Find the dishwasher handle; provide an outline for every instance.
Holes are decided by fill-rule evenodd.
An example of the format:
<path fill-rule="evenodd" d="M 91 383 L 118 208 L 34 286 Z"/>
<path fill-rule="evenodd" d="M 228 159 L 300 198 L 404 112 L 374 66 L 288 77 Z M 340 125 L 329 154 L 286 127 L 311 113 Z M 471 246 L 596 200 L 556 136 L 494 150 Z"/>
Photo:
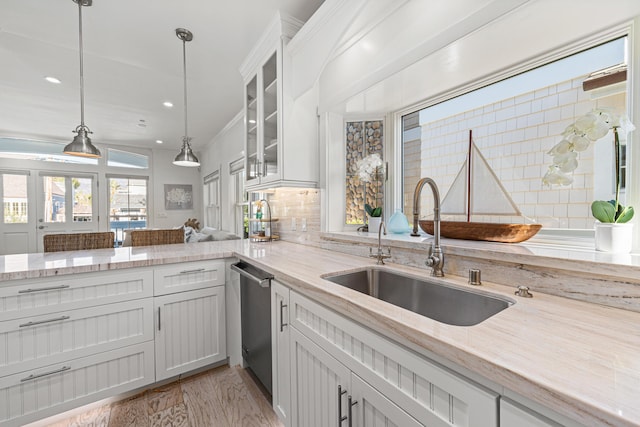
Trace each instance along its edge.
<path fill-rule="evenodd" d="M 241 276 L 245 277 L 254 282 L 260 285 L 261 287 L 266 288 L 270 287 L 270 281 L 275 277 L 272 275 L 266 273 L 266 277 L 258 277 L 250 273 L 245 269 L 249 265 L 242 262 L 235 263 L 230 266 L 232 270 L 238 272 Z"/>

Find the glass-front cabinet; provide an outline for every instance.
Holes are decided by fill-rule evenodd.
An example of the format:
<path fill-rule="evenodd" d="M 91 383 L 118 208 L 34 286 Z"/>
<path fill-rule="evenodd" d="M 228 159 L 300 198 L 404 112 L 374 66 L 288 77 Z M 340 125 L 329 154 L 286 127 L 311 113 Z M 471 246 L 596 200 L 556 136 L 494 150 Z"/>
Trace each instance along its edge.
<path fill-rule="evenodd" d="M 245 60 L 240 69 L 245 85 L 245 187 L 248 192 L 279 187 L 316 187 L 318 178 L 316 102 L 310 103 L 308 95 L 301 103 L 292 98 L 291 81 L 285 81 L 284 77 L 292 75 L 290 54 L 287 50 L 288 43 L 300 27 L 301 23 L 278 14 L 259 41 L 256 47 Z"/>
<path fill-rule="evenodd" d="M 279 70 L 278 64 L 279 52 L 275 50 L 246 85 L 245 89 L 246 95 L 245 103 L 246 131 L 245 168 L 247 185 L 269 182 L 279 178 L 279 158 L 278 151 L 280 95 L 278 74 Z"/>

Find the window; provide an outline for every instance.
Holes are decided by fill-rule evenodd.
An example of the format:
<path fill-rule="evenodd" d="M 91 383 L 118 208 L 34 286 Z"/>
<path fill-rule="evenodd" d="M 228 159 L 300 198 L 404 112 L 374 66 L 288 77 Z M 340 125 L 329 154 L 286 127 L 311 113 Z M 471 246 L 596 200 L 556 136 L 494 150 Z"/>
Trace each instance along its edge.
<path fill-rule="evenodd" d="M 148 182 L 147 178 L 135 177 L 122 177 L 108 176 L 109 202 L 109 214 L 110 230 L 116 232 L 116 242 L 122 242 L 124 237 L 124 230 L 131 229 L 147 228 L 147 218 Z"/>
<path fill-rule="evenodd" d="M 66 143 L 62 143 L 47 141 L 40 141 L 12 138 L 0 138 L 0 158 L 27 160 L 34 160 L 50 162 L 57 162 L 77 164 L 98 165 L 98 160 L 96 159 L 68 155 L 62 154 Z"/>
<path fill-rule="evenodd" d="M 211 227 L 219 229 L 220 227 L 220 179 L 219 170 L 218 170 L 204 177 L 204 185 L 203 190 L 205 209 L 205 226 Z"/>
<path fill-rule="evenodd" d="M 365 204 L 375 207 L 382 206 L 384 198 L 384 186 L 385 176 L 384 172 L 376 172 L 370 178 L 361 179 L 358 168 L 362 161 L 369 156 L 378 155 L 381 161 L 384 155 L 383 147 L 384 135 L 383 120 L 370 120 L 368 121 L 349 121 L 345 123 L 346 159 L 346 201 L 345 224 L 364 225 L 365 217 Z M 375 171 L 383 171 L 385 167 L 380 167 Z"/>
<path fill-rule="evenodd" d="M 593 90 L 583 90 L 583 82 L 596 71 L 623 64 L 625 60 L 626 38 L 620 38 L 480 89 L 423 109 L 403 117 L 402 161 L 403 165 L 403 205 L 405 213 L 412 211 L 412 194 L 418 179 L 425 176 L 433 178 L 439 186 L 442 199 L 447 194 L 467 155 L 469 131 L 473 130 L 473 140 L 500 182 L 525 217 L 531 221 L 541 223 L 545 229 L 592 229 L 594 221 L 590 213 L 590 205 L 592 200 L 613 198 L 614 182 L 612 139 L 611 133 L 579 155 L 579 167 L 574 173 L 574 183 L 568 187 L 544 187 L 541 180 L 553 158 L 546 153 L 562 139 L 561 133 L 578 118 L 595 108 L 611 107 L 621 114 L 626 112 L 627 100 L 626 83 L 609 85 Z M 484 215 L 471 219 L 476 221 L 495 222 L 523 222 L 523 217 Z M 423 217 L 432 210 L 433 203 L 428 192 L 424 192 L 421 208 Z M 622 151 L 623 168 L 626 154 Z M 483 188 L 475 191 L 494 191 Z"/>
<path fill-rule="evenodd" d="M 27 190 L 28 176 L 25 174 L 19 174 L 5 173 L 0 175 L 0 179 L 2 186 L 3 214 L 3 222 L 6 224 L 15 224 L 20 223 L 24 224 L 28 222 L 28 195 Z"/>
<path fill-rule="evenodd" d="M 141 154 L 130 152 L 109 148 L 107 151 L 107 165 L 110 167 L 119 167 L 141 169 L 149 169 L 149 156 Z"/>
<path fill-rule="evenodd" d="M 230 200 L 234 207 L 233 220 L 233 229 L 236 234 L 245 238 L 248 238 L 249 225 L 249 212 L 248 193 L 244 190 L 245 172 L 243 160 L 242 158 L 232 162 L 229 165 L 231 180 L 233 186 L 231 194 L 233 199 Z"/>

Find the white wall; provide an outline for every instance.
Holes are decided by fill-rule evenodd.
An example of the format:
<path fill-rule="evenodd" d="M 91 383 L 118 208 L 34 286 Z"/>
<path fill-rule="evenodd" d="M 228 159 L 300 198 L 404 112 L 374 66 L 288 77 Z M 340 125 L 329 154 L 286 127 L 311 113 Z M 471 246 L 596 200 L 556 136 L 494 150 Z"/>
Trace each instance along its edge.
<path fill-rule="evenodd" d="M 153 173 L 151 181 L 152 189 L 150 187 L 153 206 L 153 218 L 149 218 L 149 227 L 156 228 L 171 228 L 180 226 L 189 218 L 195 217 L 201 220 L 203 211 L 202 204 L 202 182 L 198 168 L 192 168 L 176 166 L 172 163 L 177 154 L 177 150 L 169 150 L 162 149 L 158 150 L 153 150 Z M 192 185 L 193 193 L 193 209 L 187 210 L 166 210 L 164 198 L 164 184 L 188 184 Z M 200 154 L 196 153 L 199 158 Z"/>
<path fill-rule="evenodd" d="M 244 146 L 244 115 L 241 111 L 226 125 L 224 129 L 209 142 L 199 158 L 202 166 L 201 176 L 205 177 L 219 168 L 220 170 L 220 200 L 221 208 L 220 213 L 221 217 L 220 219 L 221 229 L 226 231 L 233 232 L 233 224 L 234 206 L 230 203 L 233 189 L 233 183 L 229 171 L 229 167 L 230 163 L 242 157 Z M 202 212 L 200 217 L 204 218 Z"/>

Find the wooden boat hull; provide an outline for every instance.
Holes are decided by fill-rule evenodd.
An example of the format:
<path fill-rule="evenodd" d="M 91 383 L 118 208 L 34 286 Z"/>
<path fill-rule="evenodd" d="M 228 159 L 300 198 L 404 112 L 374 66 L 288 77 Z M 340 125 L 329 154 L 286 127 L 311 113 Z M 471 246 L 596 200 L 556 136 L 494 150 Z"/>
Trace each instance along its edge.
<path fill-rule="evenodd" d="M 456 239 L 484 241 L 507 243 L 516 243 L 528 240 L 538 232 L 542 226 L 539 224 L 513 224 L 470 222 L 448 221 L 441 221 L 440 227 L 441 237 Z M 423 231 L 433 236 L 434 230 L 433 220 L 420 220 L 419 224 Z"/>

